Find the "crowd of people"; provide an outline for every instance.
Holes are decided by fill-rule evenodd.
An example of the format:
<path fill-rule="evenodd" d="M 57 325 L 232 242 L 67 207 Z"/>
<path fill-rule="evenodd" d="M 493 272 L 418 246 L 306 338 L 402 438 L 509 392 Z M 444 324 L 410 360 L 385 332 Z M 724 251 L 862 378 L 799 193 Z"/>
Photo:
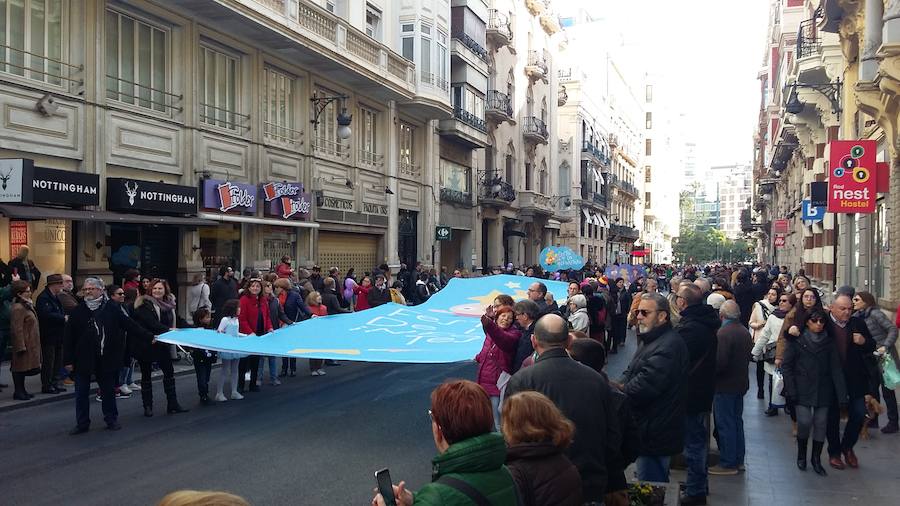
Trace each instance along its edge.
<path fill-rule="evenodd" d="M 862 428 L 879 426 L 866 406 L 884 400 L 889 416 L 881 431 L 887 435 L 899 431 L 896 394 L 882 384 L 876 354 L 890 354 L 898 365 L 896 343 L 900 322 L 891 322 L 870 293 L 843 286 L 826 301 L 802 272 L 792 275 L 785 268 L 767 266 L 652 266 L 636 280 L 608 279 L 600 266 L 548 274 L 536 266 L 515 268 L 511 264 L 479 275 L 506 273 L 533 277 L 523 301 L 500 294 L 480 317 L 485 336 L 474 381 L 450 380 L 432 392 L 430 416 L 437 455 L 433 461 L 434 481 L 414 494 L 401 482 L 393 488 L 397 504 L 629 504 L 625 469 L 634 462 L 639 481 L 667 482 L 673 458 L 681 454 L 687 473 L 680 504 L 706 504 L 710 475 L 733 475 L 744 471 L 743 396 L 752 388 L 749 373 L 752 361 L 758 399 L 766 399 L 764 415 L 789 414 L 797 446 L 797 468 L 827 475 L 820 456 L 827 446 L 827 464 L 834 469 L 860 466 L 854 449 Z M 38 297 L 32 297 L 41 276 L 23 251 L 12 270 L 0 268 L 0 337 L 10 341 L 15 400 L 31 399 L 24 377 L 40 374 L 43 394 L 53 395 L 75 386 L 76 424 L 70 434 L 88 432 L 92 380 L 96 382 L 107 429 L 120 430 L 116 401 L 139 390 L 146 417 L 154 416 L 152 372 L 160 369 L 168 414 L 186 413 L 175 390 L 174 361 L 185 359 L 174 346 L 156 341 L 158 336 L 175 328 L 209 328 L 228 335 L 262 335 L 309 318 L 365 310 L 387 303 L 421 304 L 454 278 L 471 276 L 466 272 L 402 267 L 395 273 L 385 264 L 364 272 L 296 268 L 287 256 L 269 273 L 223 267 L 210 285 L 202 274 L 194 278 L 182 307 L 165 280 L 143 277 L 137 270 L 126 271 L 122 285 L 107 286 L 98 278 L 87 278 L 76 291 L 71 276 L 51 273 Z M 268 357 L 194 349 L 188 351 L 194 367 L 200 404 L 226 402 L 297 375 L 297 359 Z M 604 370 L 608 355 L 619 353 L 630 327 L 635 330 L 638 348 L 621 378 L 609 379 Z M 567 281 L 567 298 L 557 302 L 541 278 Z M 335 361 L 309 360 L 309 376 L 321 377 Z M 708 466 L 709 435 L 712 427 L 719 452 L 718 465 Z M 140 385 L 131 379 L 135 366 L 141 371 Z M 848 417 L 841 433 L 841 411 Z M 372 504 L 386 503 L 379 493 Z M 215 379 L 212 365 L 220 362 Z"/>

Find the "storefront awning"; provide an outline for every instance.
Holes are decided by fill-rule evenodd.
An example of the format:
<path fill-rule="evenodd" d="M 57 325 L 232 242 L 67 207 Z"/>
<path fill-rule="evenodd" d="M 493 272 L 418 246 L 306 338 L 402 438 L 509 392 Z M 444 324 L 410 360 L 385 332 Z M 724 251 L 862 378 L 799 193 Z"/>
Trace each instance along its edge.
<path fill-rule="evenodd" d="M 599 217 L 599 215 L 595 214 L 592 216 L 592 220 L 593 224 L 600 226 L 602 226 L 602 223 Z"/>
<path fill-rule="evenodd" d="M 89 210 L 25 206 L 19 205 L 0 205 L 0 213 L 9 218 L 23 220 L 36 220 L 57 219 L 79 221 L 143 224 L 177 225 L 192 226 L 216 226 L 217 222 L 202 218 L 190 217 L 143 215 Z"/>
<path fill-rule="evenodd" d="M 226 222 L 243 223 L 265 225 L 286 227 L 309 228 L 319 228 L 319 224 L 314 222 L 290 220 L 271 219 L 259 218 L 248 216 L 208 213 L 200 213 L 199 216 L 206 220 L 213 220 L 216 222 Z"/>
<path fill-rule="evenodd" d="M 600 226 L 604 228 L 608 228 L 609 227 L 609 223 L 607 218 L 603 216 L 598 214 L 597 217 L 598 217 L 600 222 Z"/>
<path fill-rule="evenodd" d="M 591 215 L 587 209 L 586 208 L 582 208 L 582 212 L 585 218 L 589 221 L 591 221 Z"/>

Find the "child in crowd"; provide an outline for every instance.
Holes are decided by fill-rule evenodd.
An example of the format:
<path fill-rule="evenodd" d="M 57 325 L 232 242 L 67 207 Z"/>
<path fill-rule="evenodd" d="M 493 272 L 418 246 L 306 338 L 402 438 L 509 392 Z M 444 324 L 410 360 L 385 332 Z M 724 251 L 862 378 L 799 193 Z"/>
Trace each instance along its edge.
<path fill-rule="evenodd" d="M 216 352 L 198 348 L 192 348 L 191 353 L 197 381 L 198 393 L 202 405 L 209 405 L 213 403 L 209 398 L 209 383 L 211 375 L 211 370 L 217 359 Z M 194 312 L 192 316 L 195 328 L 210 328 L 212 317 L 211 311 L 205 307 L 201 307 Z"/>
<path fill-rule="evenodd" d="M 238 380 L 238 364 L 240 359 L 247 356 L 248 354 L 228 352 L 218 352 L 218 355 L 222 362 L 217 386 L 216 401 L 221 402 L 227 401 L 223 391 L 225 382 L 229 382 L 231 387 L 231 393 L 230 398 L 234 400 L 239 400 L 244 398 L 237 390 Z M 238 299 L 231 299 L 225 302 L 221 310 L 222 317 L 217 330 L 221 333 L 234 337 L 239 337 L 239 323 L 238 318 L 240 310 Z"/>

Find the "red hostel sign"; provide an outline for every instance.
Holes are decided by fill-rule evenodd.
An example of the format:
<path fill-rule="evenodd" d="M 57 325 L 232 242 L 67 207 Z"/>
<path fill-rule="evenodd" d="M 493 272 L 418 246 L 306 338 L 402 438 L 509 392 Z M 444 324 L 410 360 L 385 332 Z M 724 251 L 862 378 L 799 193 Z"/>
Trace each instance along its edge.
<path fill-rule="evenodd" d="M 876 175 L 876 142 L 872 140 L 848 140 L 846 141 L 832 141 L 829 145 L 829 163 L 828 196 L 827 211 L 833 213 L 873 213 L 875 209 L 877 176 Z"/>

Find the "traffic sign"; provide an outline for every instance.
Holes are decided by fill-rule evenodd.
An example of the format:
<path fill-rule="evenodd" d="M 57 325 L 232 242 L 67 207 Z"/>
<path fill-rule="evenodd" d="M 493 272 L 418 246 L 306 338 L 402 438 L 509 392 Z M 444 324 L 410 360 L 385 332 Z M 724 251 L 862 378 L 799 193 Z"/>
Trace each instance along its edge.
<path fill-rule="evenodd" d="M 452 231 L 451 227 L 443 226 L 437 226 L 435 233 L 436 240 L 441 241 L 446 241 L 451 240 L 452 236 Z"/>

